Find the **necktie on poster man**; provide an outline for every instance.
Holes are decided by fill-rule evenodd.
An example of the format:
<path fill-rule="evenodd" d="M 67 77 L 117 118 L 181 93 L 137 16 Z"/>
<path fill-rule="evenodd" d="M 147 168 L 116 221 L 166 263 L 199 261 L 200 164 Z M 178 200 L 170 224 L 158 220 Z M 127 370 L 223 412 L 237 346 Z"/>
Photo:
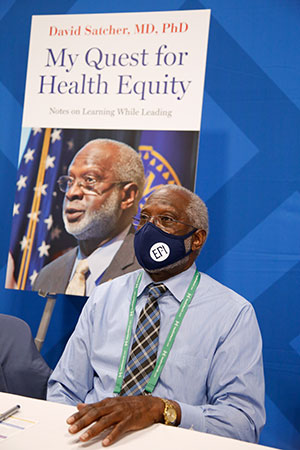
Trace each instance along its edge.
<path fill-rule="evenodd" d="M 67 172 L 68 166 L 79 149 L 91 139 L 105 137 L 126 142 L 140 152 L 143 161 L 146 177 L 146 184 L 141 206 L 156 187 L 166 184 L 179 184 L 193 190 L 195 181 L 199 140 L 210 13 L 208 10 L 139 13 L 33 16 L 32 21 L 18 173 L 17 177 L 6 287 L 30 291 L 38 273 L 44 266 L 69 249 L 77 245 L 75 239 L 65 231 L 61 217 L 63 196 L 57 186 L 57 179 Z"/>

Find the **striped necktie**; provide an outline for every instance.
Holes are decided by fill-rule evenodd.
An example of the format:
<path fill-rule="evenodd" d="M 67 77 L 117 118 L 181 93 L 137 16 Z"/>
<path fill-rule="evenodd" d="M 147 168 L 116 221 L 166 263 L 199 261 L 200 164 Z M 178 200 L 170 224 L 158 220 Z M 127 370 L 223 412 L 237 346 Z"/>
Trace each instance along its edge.
<path fill-rule="evenodd" d="M 120 395 L 138 395 L 142 394 L 146 385 L 155 366 L 157 356 L 159 331 L 160 327 L 160 314 L 159 310 L 158 299 L 167 289 L 164 284 L 155 285 L 151 284 L 149 287 L 148 298 L 139 318 L 133 340 L 132 346 L 126 368 Z"/>

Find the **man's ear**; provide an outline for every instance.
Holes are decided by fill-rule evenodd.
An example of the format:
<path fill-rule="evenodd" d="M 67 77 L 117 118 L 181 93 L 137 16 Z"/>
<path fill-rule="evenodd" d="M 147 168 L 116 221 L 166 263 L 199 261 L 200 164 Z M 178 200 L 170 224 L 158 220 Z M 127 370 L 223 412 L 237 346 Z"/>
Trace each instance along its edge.
<path fill-rule="evenodd" d="M 201 248 L 204 244 L 206 240 L 207 234 L 205 230 L 202 230 L 198 229 L 193 235 L 192 245 L 192 249 L 193 251 L 201 249 Z"/>
<path fill-rule="evenodd" d="M 131 183 L 126 184 L 123 188 L 121 192 L 121 209 L 125 210 L 133 206 L 137 197 L 139 193 L 139 189 L 136 183 L 131 182 Z"/>

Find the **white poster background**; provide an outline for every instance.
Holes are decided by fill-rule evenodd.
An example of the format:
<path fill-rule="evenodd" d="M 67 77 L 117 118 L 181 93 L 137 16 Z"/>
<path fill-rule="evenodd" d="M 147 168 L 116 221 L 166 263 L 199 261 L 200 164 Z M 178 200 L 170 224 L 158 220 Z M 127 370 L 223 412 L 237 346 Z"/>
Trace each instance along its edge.
<path fill-rule="evenodd" d="M 23 127 L 113 129 L 174 130 L 200 130 L 210 13 L 209 9 L 142 13 L 33 16 L 32 21 L 23 117 Z"/>

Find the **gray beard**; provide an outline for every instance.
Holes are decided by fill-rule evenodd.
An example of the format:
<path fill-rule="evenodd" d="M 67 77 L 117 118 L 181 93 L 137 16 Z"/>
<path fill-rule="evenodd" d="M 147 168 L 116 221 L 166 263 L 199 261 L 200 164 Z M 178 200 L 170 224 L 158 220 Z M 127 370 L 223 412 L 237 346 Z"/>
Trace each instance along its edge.
<path fill-rule="evenodd" d="M 118 224 L 120 208 L 117 190 L 114 190 L 108 199 L 102 204 L 100 209 L 85 214 L 83 220 L 78 223 L 69 223 L 63 211 L 63 218 L 66 231 L 74 236 L 78 240 L 100 239 L 98 241 L 103 241 Z"/>

